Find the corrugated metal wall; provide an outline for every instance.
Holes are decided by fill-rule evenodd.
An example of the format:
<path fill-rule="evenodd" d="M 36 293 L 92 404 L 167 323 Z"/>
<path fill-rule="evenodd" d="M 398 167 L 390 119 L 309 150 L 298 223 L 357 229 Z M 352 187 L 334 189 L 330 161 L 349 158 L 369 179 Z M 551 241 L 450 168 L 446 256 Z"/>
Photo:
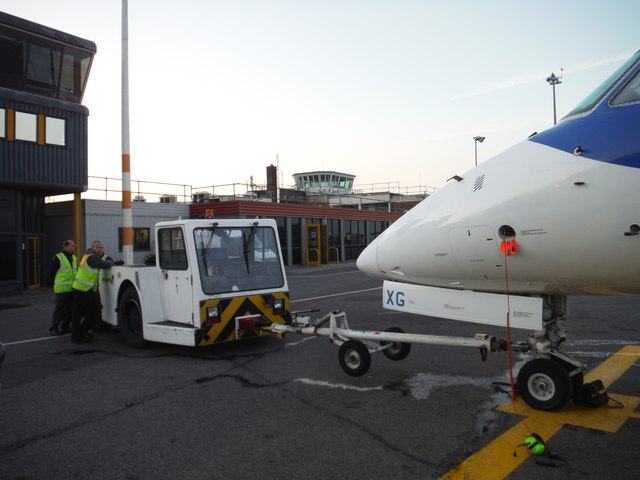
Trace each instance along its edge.
<path fill-rule="evenodd" d="M 84 200 L 85 226 L 85 249 L 95 240 L 101 240 L 105 247 L 105 252 L 115 259 L 122 259 L 122 254 L 118 250 L 118 228 L 122 227 L 122 212 L 120 202 L 93 200 Z M 135 203 L 132 208 L 133 220 L 133 228 L 150 228 L 151 242 L 150 251 L 134 251 L 134 263 L 143 263 L 145 257 L 154 251 L 155 247 L 153 229 L 157 222 L 182 218 L 188 218 L 189 212 L 189 206 L 184 204 Z"/>
<path fill-rule="evenodd" d="M 78 258 L 94 240 L 101 240 L 105 247 L 105 252 L 115 259 L 122 259 L 122 254 L 118 250 L 118 230 L 122 225 L 121 203 L 116 201 L 92 200 L 83 200 L 83 237 L 85 244 L 77 247 Z M 140 203 L 133 202 L 133 228 L 149 228 L 151 241 L 150 251 L 134 251 L 134 263 L 140 264 L 144 262 L 144 258 L 153 252 L 155 248 L 154 237 L 154 227 L 157 222 L 189 217 L 189 206 L 185 204 Z M 45 220 L 46 258 L 50 259 L 58 251 L 63 240 L 73 236 L 73 202 L 61 202 L 59 203 L 50 203 L 45 206 Z"/>
<path fill-rule="evenodd" d="M 0 108 L 8 109 L 36 115 L 40 114 L 65 120 L 66 141 L 64 146 L 42 145 L 36 142 L 12 140 L 0 137 L 0 183 L 2 187 L 36 190 L 45 195 L 60 193 L 82 192 L 86 189 L 88 172 L 87 168 L 87 133 L 88 111 L 86 107 L 67 102 L 0 88 Z"/>

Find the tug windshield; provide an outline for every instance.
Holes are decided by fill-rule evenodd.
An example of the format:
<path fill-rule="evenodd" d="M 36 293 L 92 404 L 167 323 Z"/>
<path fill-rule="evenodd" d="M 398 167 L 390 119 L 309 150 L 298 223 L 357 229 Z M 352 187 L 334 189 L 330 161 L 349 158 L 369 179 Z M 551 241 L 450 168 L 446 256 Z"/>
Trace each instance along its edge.
<path fill-rule="evenodd" d="M 281 265 L 280 254 L 274 230 L 268 227 L 261 227 L 256 224 L 248 227 L 219 227 L 214 223 L 210 227 L 194 229 L 194 236 L 200 276 L 203 292 L 210 295 L 244 291 L 280 288 L 285 284 Z"/>

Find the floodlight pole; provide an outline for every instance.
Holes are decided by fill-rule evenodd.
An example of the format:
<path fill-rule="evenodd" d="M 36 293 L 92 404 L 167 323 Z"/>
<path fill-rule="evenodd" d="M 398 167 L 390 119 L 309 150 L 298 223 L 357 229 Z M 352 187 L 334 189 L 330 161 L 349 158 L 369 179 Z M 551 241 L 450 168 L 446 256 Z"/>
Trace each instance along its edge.
<path fill-rule="evenodd" d="M 552 86 L 553 92 L 553 110 L 554 124 L 555 126 L 557 122 L 556 111 L 556 97 L 555 86 L 561 83 L 563 83 L 562 82 L 559 77 L 558 77 L 553 73 L 552 72 L 550 76 L 546 78 L 546 81 Z"/>

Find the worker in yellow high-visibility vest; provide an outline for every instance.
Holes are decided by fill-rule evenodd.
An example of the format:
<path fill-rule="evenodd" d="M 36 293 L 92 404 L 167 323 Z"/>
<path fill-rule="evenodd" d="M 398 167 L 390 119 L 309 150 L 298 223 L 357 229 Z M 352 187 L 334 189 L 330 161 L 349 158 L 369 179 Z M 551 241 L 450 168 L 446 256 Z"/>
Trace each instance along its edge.
<path fill-rule="evenodd" d="M 65 240 L 63 243 L 63 250 L 55 255 L 52 260 L 49 271 L 49 284 L 53 286 L 55 297 L 55 305 L 49 330 L 51 335 L 58 335 L 70 333 L 70 328 L 73 305 L 73 290 L 72 286 L 77 269 L 76 245 L 73 240 Z"/>
<path fill-rule="evenodd" d="M 89 331 L 97 319 L 99 319 L 101 306 L 99 298 L 96 294 L 100 279 L 100 270 L 110 268 L 115 263 L 110 260 L 103 260 L 104 250 L 102 242 L 94 241 L 91 247 L 85 253 L 80 263 L 73 283 L 74 297 L 74 306 L 72 318 L 71 331 L 72 342 L 76 343 L 87 342 L 93 340 L 93 334 Z M 114 262 L 118 264 L 122 262 Z"/>

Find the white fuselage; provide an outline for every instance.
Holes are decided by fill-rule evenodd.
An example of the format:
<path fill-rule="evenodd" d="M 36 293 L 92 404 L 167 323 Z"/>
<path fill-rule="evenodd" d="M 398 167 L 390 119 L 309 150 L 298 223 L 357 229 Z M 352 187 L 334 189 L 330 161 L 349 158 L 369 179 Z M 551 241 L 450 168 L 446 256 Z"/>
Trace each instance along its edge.
<path fill-rule="evenodd" d="M 593 293 L 598 294 L 640 294 L 640 236 L 625 236 L 631 225 L 640 223 L 640 169 L 615 165 L 572 154 L 530 141 L 524 141 L 466 173 L 461 181 L 450 180 L 444 188 L 427 198 L 394 223 L 360 254 L 357 265 L 360 270 L 380 278 L 414 284 L 489 292 L 504 292 L 508 290 L 514 293 L 550 294 Z M 500 251 L 500 226 L 512 227 L 518 247 L 516 255 L 507 257 Z"/>

